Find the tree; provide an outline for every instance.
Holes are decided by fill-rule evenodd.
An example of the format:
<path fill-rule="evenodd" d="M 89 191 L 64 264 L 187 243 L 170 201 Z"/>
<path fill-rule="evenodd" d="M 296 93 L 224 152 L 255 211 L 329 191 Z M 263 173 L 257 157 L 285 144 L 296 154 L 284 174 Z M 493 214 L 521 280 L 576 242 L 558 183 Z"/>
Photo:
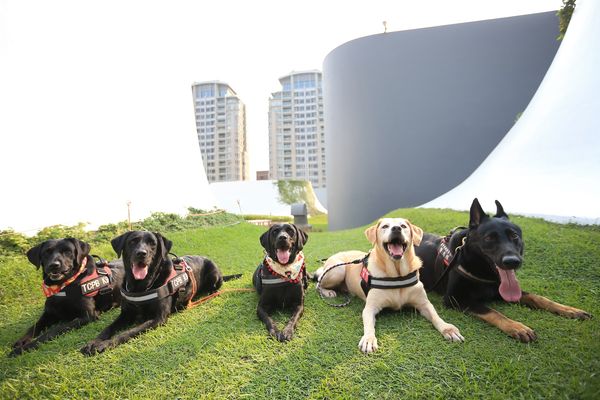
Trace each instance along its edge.
<path fill-rule="evenodd" d="M 559 35 L 556 40 L 562 40 L 566 32 L 575 7 L 576 0 L 563 0 L 563 7 L 556 13 L 559 18 Z"/>

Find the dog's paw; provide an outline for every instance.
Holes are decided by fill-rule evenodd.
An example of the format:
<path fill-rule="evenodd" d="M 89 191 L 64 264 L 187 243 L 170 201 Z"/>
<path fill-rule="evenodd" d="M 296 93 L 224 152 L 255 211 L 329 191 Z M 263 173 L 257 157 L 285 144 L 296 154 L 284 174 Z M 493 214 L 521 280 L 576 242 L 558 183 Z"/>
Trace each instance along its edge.
<path fill-rule="evenodd" d="M 319 288 L 319 291 L 322 297 L 330 298 L 337 297 L 337 292 L 334 290 Z"/>
<path fill-rule="evenodd" d="M 15 347 L 8 355 L 8 357 L 15 357 L 19 356 L 23 354 L 25 350 L 24 351 L 23 347 Z"/>
<path fill-rule="evenodd" d="M 111 346 L 109 341 L 101 341 L 95 340 L 90 342 L 86 345 L 80 349 L 80 352 L 86 356 L 91 356 L 96 354 L 101 353 Z"/>
<path fill-rule="evenodd" d="M 509 327 L 505 331 L 508 335 L 517 340 L 524 343 L 528 343 L 537 340 L 537 336 L 535 332 L 530 328 L 520 322 L 512 321 Z"/>
<path fill-rule="evenodd" d="M 564 306 L 566 307 L 562 310 L 561 310 L 559 314 L 564 317 L 573 319 L 586 320 L 591 318 L 592 316 L 591 314 L 583 310 L 568 306 Z"/>
<path fill-rule="evenodd" d="M 27 344 L 31 342 L 32 338 L 29 336 L 25 336 L 17 340 L 13 345 L 13 349 L 21 348 Z"/>
<path fill-rule="evenodd" d="M 440 331 L 446 340 L 453 342 L 464 342 L 464 338 L 460 333 L 459 329 L 453 325 L 451 324 L 445 324 Z"/>
<path fill-rule="evenodd" d="M 293 332 L 292 330 L 284 329 L 284 330 L 277 333 L 277 339 L 281 342 L 286 342 L 291 340 L 293 336 Z"/>
<path fill-rule="evenodd" d="M 362 352 L 367 353 L 371 353 L 377 350 L 378 349 L 377 338 L 373 335 L 364 335 L 360 340 L 358 345 Z"/>

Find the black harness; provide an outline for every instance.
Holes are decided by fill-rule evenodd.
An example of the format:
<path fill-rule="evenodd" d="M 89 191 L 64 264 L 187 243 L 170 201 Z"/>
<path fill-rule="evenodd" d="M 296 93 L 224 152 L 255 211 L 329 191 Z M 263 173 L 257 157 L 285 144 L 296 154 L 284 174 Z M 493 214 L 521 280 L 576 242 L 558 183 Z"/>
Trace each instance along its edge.
<path fill-rule="evenodd" d="M 413 271 L 407 275 L 399 277 L 385 277 L 381 278 L 372 276 L 368 270 L 368 262 L 370 254 L 369 252 L 363 259 L 357 259 L 349 262 L 336 264 L 328 268 L 318 279 L 317 287 L 318 289 L 323 278 L 328 272 L 337 267 L 345 265 L 356 264 L 362 263 L 362 268 L 360 273 L 361 281 L 361 287 L 366 297 L 371 288 L 380 289 L 395 289 L 404 288 L 416 285 L 419 281 L 417 271 Z M 343 307 L 349 304 L 351 300 L 349 296 L 347 296 L 346 301 L 340 304 L 326 303 L 329 305 L 335 307 Z M 325 299 L 320 291 L 321 298 Z"/>
<path fill-rule="evenodd" d="M 187 263 L 184 258 L 178 258 L 173 261 L 173 269 L 171 273 L 164 283 L 158 288 L 140 292 L 129 292 L 126 287 L 121 289 L 122 300 L 129 303 L 136 304 L 145 304 L 157 301 L 173 295 L 179 292 L 184 293 L 187 284 L 190 280 L 189 274 L 193 273 L 192 269 Z M 192 293 L 193 298 L 194 293 Z"/>
<path fill-rule="evenodd" d="M 487 284 L 498 284 L 498 281 L 481 278 L 474 275 L 463 267 L 460 262 L 462 252 L 466 242 L 466 236 L 462 239 L 462 243 L 456 248 L 454 252 L 448 247 L 450 239 L 455 232 L 463 227 L 459 227 L 454 229 L 446 236 L 442 239 L 438 248 L 436 260 L 441 259 L 441 261 L 445 267 L 444 271 L 432 287 L 431 290 L 435 289 L 438 285 L 451 270 L 454 269 L 462 276 L 472 281 Z"/>
<path fill-rule="evenodd" d="M 368 263 L 369 253 L 362 261 L 363 265 L 360 273 L 361 279 L 361 286 L 365 295 L 373 288 L 378 289 L 397 289 L 409 287 L 416 285 L 419 281 L 419 279 L 416 270 L 404 276 L 396 277 L 385 277 L 381 278 L 372 276 L 368 270 Z"/>

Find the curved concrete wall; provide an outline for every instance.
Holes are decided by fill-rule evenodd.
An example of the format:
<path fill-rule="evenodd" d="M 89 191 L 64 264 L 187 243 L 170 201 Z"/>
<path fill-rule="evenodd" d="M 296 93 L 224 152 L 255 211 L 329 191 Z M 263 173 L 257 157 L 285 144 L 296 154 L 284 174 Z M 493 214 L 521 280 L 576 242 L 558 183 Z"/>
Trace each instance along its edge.
<path fill-rule="evenodd" d="M 362 38 L 349 42 L 333 50 L 324 60 L 324 107 L 325 115 L 329 224 L 330 229 L 343 229 L 363 225 L 396 208 L 417 206 L 434 198 L 454 187 L 474 171 L 499 142 L 513 124 L 518 113 L 524 110 L 544 76 L 558 48 L 558 22 L 554 12 L 381 34 Z"/>

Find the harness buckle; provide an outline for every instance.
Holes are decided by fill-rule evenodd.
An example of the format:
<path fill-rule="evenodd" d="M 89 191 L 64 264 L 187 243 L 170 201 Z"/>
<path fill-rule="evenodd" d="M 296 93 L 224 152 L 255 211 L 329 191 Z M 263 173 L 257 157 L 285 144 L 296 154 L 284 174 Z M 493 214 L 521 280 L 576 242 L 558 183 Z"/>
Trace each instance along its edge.
<path fill-rule="evenodd" d="M 108 286 L 106 286 L 100 289 L 99 288 L 98 295 L 100 295 L 101 296 L 112 292 L 112 286 L 110 285 Z"/>

